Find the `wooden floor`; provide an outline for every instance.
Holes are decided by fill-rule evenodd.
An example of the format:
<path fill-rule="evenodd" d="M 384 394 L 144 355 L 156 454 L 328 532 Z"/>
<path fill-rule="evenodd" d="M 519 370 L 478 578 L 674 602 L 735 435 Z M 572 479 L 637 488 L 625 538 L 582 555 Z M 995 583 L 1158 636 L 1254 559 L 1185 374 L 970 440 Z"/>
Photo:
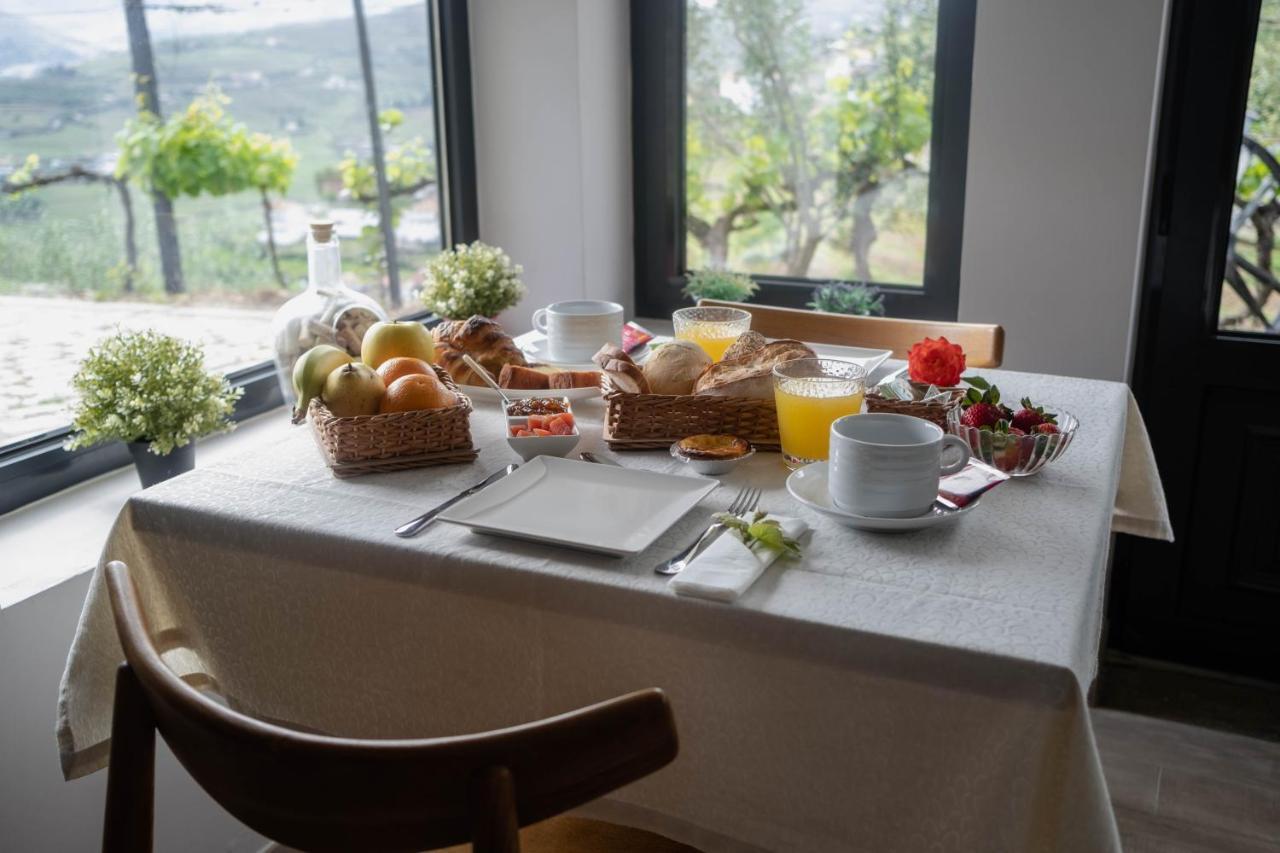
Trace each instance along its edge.
<path fill-rule="evenodd" d="M 1126 853 L 1280 853 L 1280 744 L 1193 726 L 1104 709 L 1092 710 L 1097 741 Z"/>

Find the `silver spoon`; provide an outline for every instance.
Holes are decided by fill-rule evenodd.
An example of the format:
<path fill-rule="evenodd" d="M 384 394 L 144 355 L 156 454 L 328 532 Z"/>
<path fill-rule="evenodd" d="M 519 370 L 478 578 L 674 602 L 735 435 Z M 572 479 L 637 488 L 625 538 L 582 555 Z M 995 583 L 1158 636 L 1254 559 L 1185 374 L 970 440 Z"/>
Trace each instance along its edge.
<path fill-rule="evenodd" d="M 508 411 L 508 407 L 512 406 L 512 400 L 505 394 L 505 390 L 501 388 L 488 371 L 477 362 L 468 354 L 463 354 L 463 362 L 481 377 L 486 384 L 499 393 L 504 403 L 504 412 Z"/>

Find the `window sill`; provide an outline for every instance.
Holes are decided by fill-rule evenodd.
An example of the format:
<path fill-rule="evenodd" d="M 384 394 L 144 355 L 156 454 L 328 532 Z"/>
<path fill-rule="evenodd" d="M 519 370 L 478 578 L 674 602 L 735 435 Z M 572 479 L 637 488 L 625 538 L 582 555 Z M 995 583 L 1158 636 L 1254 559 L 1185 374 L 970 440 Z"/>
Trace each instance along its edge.
<path fill-rule="evenodd" d="M 135 469 L 131 466 L 116 470 L 0 516 L 0 551 L 5 557 L 0 575 L 0 611 L 95 567 L 115 519 L 129 497 L 140 490 Z M 282 409 L 276 409 L 240 423 L 235 431 L 201 441 L 198 446 L 197 466 L 241 453 L 248 447 L 271 440 L 291 427 Z"/>

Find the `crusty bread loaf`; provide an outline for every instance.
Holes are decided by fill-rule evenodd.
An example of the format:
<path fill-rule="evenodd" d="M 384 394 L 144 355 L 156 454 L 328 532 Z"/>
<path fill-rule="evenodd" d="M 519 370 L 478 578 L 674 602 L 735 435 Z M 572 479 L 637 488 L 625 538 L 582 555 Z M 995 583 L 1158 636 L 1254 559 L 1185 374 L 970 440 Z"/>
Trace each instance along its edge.
<path fill-rule="evenodd" d="M 493 375 L 498 378 L 504 365 L 526 366 L 526 360 L 512 339 L 497 322 L 476 314 L 465 321 L 446 321 L 439 324 L 432 330 L 436 346 L 436 360 L 458 384 L 480 385 L 484 382 L 462 359 L 462 354 L 468 354 Z"/>
<path fill-rule="evenodd" d="M 551 377 L 547 373 L 528 367 L 510 364 L 505 364 L 501 369 L 498 379 L 499 386 L 503 388 L 521 390 L 538 390 L 552 387 L 550 383 Z"/>
<path fill-rule="evenodd" d="M 758 332 L 752 330 L 748 330 L 738 337 L 732 345 L 722 355 L 721 360 L 732 360 L 749 356 L 763 349 L 768 343 L 767 338 Z"/>
<path fill-rule="evenodd" d="M 599 387 L 601 378 L 600 372 L 589 370 L 581 371 L 563 370 L 550 374 L 550 388 L 556 390 L 565 390 L 579 388 Z"/>
<path fill-rule="evenodd" d="M 642 370 L 632 362 L 615 359 L 607 362 L 604 366 L 604 371 L 615 388 L 620 392 L 634 394 L 641 393 L 646 394 L 650 393 L 650 388 Z"/>
<path fill-rule="evenodd" d="M 808 346 L 796 340 L 781 340 L 770 343 L 746 356 L 730 360 L 722 360 L 704 371 L 695 384 L 694 394 L 705 395 L 773 399 L 772 369 L 775 365 L 800 358 L 812 358 L 816 355 Z"/>

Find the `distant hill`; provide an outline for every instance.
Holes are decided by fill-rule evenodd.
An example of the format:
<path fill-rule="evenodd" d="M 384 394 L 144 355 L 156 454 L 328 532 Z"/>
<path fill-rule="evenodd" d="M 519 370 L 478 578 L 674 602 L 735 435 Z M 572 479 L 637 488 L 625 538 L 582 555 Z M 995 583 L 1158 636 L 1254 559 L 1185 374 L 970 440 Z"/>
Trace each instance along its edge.
<path fill-rule="evenodd" d="M 50 32 L 22 17 L 0 11 L 0 74 L 10 73 L 22 66 L 47 66 L 77 61 L 84 52 L 82 46 L 55 33 Z"/>

